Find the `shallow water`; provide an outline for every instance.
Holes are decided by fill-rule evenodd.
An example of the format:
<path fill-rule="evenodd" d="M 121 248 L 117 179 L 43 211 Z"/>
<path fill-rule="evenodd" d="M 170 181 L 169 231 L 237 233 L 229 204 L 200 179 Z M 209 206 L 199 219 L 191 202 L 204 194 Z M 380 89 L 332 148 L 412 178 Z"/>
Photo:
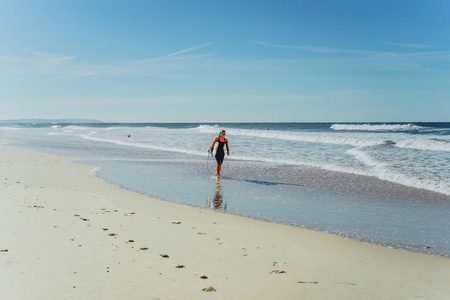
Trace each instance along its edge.
<path fill-rule="evenodd" d="M 97 176 L 128 189 L 170 201 L 218 210 L 239 215 L 325 231 L 369 242 L 450 257 L 450 228 L 449 224 L 450 198 L 445 192 L 448 168 L 443 165 L 448 159 L 448 152 L 439 150 L 396 147 L 378 141 L 388 137 L 406 141 L 408 137 L 402 131 L 399 137 L 391 131 L 375 138 L 338 132 L 335 136 L 329 129 L 307 128 L 300 132 L 294 125 L 274 134 L 279 138 L 269 137 L 270 142 L 264 140 L 269 134 L 266 129 L 244 128 L 228 129 L 232 156 L 224 161 L 223 178 L 218 181 L 214 178 L 215 162 L 206 152 L 212 142 L 214 126 L 197 126 L 185 127 L 179 125 L 175 128 L 110 126 L 98 128 L 77 126 L 9 129 L 3 131 L 3 136 L 19 140 L 22 144 L 40 152 L 83 159 L 78 162 L 98 167 Z M 403 176 L 404 181 L 410 181 L 413 186 L 418 182 L 437 185 L 443 193 L 398 183 L 396 179 Z M 295 157 L 286 150 L 286 146 L 295 149 Z M 329 143 L 317 142 L 318 136 Z M 337 145 L 329 142 L 331 137 L 333 141 L 340 141 Z M 303 141 L 313 136 L 316 141 Z M 392 180 L 379 180 L 388 177 L 393 176 Z M 132 132 L 130 139 L 127 132 Z M 427 135 L 428 139 L 436 137 Z"/>

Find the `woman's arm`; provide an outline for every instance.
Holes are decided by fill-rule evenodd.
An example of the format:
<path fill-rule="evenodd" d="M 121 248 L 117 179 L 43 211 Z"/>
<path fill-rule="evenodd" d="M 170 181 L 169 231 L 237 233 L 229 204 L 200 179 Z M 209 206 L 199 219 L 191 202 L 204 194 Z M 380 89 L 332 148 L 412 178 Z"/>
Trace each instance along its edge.
<path fill-rule="evenodd" d="M 211 148 L 211 153 L 213 151 L 215 143 L 218 141 L 218 137 L 216 137 L 213 142 Z"/>

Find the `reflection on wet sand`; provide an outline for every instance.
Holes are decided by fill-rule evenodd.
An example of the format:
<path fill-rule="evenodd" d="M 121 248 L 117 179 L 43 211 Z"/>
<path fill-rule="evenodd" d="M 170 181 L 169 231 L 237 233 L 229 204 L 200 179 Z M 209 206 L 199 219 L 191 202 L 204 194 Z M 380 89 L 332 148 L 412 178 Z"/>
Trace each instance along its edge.
<path fill-rule="evenodd" d="M 217 178 L 215 189 L 215 192 L 213 197 L 209 199 L 208 204 L 209 207 L 217 210 L 221 210 L 225 211 L 227 207 L 226 201 L 225 203 L 223 200 L 222 191 L 220 183 L 220 178 Z"/>

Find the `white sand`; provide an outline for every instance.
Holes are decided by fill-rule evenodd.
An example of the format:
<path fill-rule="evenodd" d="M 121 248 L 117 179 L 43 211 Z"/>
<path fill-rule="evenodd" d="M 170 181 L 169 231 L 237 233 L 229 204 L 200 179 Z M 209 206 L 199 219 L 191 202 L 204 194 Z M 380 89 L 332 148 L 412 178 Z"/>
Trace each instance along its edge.
<path fill-rule="evenodd" d="M 0 146 L 0 299 L 450 299 L 450 262 L 445 258 L 376 246 L 310 230 L 254 220 L 166 202 L 122 189 L 89 175 L 91 167 L 63 163 L 63 158 L 40 155 L 18 148 Z M 211 286 L 215 291 L 202 291 Z"/>

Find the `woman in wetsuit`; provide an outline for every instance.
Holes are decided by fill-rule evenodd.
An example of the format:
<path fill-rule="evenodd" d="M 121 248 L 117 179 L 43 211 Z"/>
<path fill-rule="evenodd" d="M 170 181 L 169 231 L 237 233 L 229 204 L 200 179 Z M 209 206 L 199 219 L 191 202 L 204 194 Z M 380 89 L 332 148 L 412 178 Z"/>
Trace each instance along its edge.
<path fill-rule="evenodd" d="M 224 147 L 226 144 L 227 154 L 228 156 L 229 154 L 229 146 L 228 141 L 225 137 L 226 133 L 223 129 L 219 134 L 219 136 L 213 141 L 211 149 L 211 156 L 213 156 L 213 150 L 216 142 L 218 142 L 219 143 L 215 156 L 217 163 L 216 172 L 217 170 L 217 177 L 220 177 L 221 166 L 224 159 L 225 154 L 224 151 Z"/>

